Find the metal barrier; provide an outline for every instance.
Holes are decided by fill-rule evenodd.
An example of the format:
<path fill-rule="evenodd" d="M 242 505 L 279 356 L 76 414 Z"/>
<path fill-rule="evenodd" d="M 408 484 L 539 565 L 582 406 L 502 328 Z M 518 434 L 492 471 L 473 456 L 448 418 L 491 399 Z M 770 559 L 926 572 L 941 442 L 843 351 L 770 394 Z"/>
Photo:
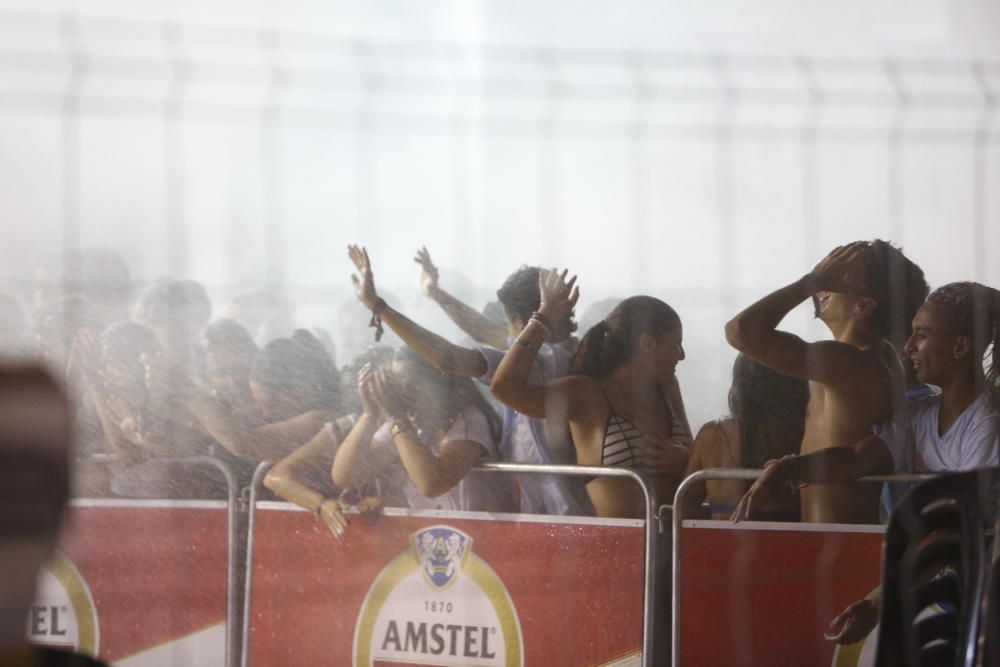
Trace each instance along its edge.
<path fill-rule="evenodd" d="M 554 474 L 574 476 L 585 476 L 626 477 L 632 479 L 638 483 L 643 492 L 646 506 L 646 535 L 644 585 L 643 634 L 642 663 L 644 667 L 653 667 L 652 642 L 654 631 L 654 615 L 653 576 L 656 552 L 655 548 L 658 532 L 658 521 L 654 494 L 644 477 L 640 474 L 630 469 L 594 466 L 526 464 L 512 463 L 485 463 L 473 470 L 480 471 L 535 474 Z"/>
<path fill-rule="evenodd" d="M 221 473 L 226 482 L 227 492 L 227 581 L 225 666 L 230 667 L 238 667 L 241 647 L 240 618 L 241 610 L 240 579 L 238 575 L 244 550 L 240 548 L 243 534 L 239 498 L 239 486 L 234 472 L 224 461 L 208 456 L 197 456 L 193 457 L 152 459 L 147 462 L 161 462 L 173 464 L 182 464 L 200 467 L 212 468 Z M 116 462 L 115 457 L 108 455 L 87 456 L 86 460 L 110 465 Z"/>
<path fill-rule="evenodd" d="M 527 464 L 510 463 L 485 463 L 472 470 L 478 472 L 582 476 L 624 477 L 636 481 L 642 490 L 645 502 L 646 542 L 644 562 L 643 633 L 642 663 L 644 667 L 653 667 L 651 644 L 653 634 L 653 566 L 655 562 L 655 548 L 658 531 L 655 498 L 648 483 L 641 474 L 629 469 L 594 466 Z M 244 592 L 244 612 L 241 633 L 241 667 L 249 667 L 250 612 L 252 599 L 253 567 L 253 550 L 255 523 L 254 519 L 256 502 L 261 482 L 272 463 L 265 462 L 258 465 L 249 491 L 249 513 L 245 585 Z"/>
<path fill-rule="evenodd" d="M 248 513 L 245 566 L 246 567 L 243 592 L 243 612 L 241 629 L 240 662 L 240 667 L 245 667 L 249 666 L 250 616 L 252 597 L 253 563 L 253 550 L 255 523 L 255 510 L 258 492 L 265 475 L 274 464 L 270 461 L 260 462 L 256 469 L 249 487 L 248 506 Z"/>
<path fill-rule="evenodd" d="M 694 473 L 683 480 L 675 493 L 672 526 L 672 564 L 671 645 L 672 656 L 671 661 L 672 667 L 681 667 L 681 638 L 680 634 L 681 586 L 680 556 L 683 515 L 683 504 L 687 493 L 691 486 L 698 482 L 708 480 L 757 480 L 765 471 L 761 469 L 731 469 L 715 468 L 702 470 Z M 898 482 L 920 482 L 936 475 L 904 473 L 891 475 L 863 477 L 854 481 L 875 483 Z"/>

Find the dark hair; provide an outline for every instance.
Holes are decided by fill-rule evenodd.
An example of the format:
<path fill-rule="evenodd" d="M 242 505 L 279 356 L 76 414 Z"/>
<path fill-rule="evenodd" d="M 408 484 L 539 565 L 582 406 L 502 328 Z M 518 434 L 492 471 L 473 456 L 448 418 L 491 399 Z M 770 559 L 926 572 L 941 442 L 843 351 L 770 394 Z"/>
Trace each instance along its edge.
<path fill-rule="evenodd" d="M 806 409 L 809 398 L 809 390 L 807 381 L 789 377 L 775 371 L 743 354 L 738 354 L 733 366 L 733 378 L 728 398 L 730 414 L 738 423 L 741 434 L 742 465 L 747 468 L 762 468 L 767 461 L 798 452 L 803 439 Z"/>
<path fill-rule="evenodd" d="M 523 265 L 507 278 L 496 294 L 508 317 L 519 317 L 526 323 L 533 312 L 537 311 L 540 305 L 539 267 Z"/>
<path fill-rule="evenodd" d="M 201 328 L 207 323 L 211 316 L 211 303 L 206 290 L 202 284 L 191 280 L 176 280 L 167 278 L 155 281 L 148 286 L 140 297 L 133 311 L 133 319 L 150 327 L 157 328 L 168 326 L 173 321 L 180 319 L 190 322 Z"/>
<path fill-rule="evenodd" d="M 969 336 L 974 357 L 982 366 L 985 376 L 986 388 L 995 407 L 1000 411 L 1000 294 L 997 290 L 976 282 L 956 282 L 940 287 L 930 294 L 927 300 L 942 306 L 949 312 L 949 324 L 957 335 Z"/>
<path fill-rule="evenodd" d="M 259 351 L 258 347 L 248 330 L 236 320 L 227 318 L 220 318 L 206 325 L 202 332 L 202 343 L 198 351 L 198 360 L 201 374 L 207 379 L 206 356 L 215 350 L 225 350 L 232 353 L 236 370 L 244 380 L 249 376 L 250 370 Z"/>
<path fill-rule="evenodd" d="M 641 335 L 648 334 L 658 340 L 665 334 L 675 330 L 682 324 L 678 314 L 665 302 L 650 296 L 633 296 L 622 301 L 602 321 L 592 327 L 583 337 L 572 360 L 571 373 L 586 375 L 596 379 L 607 377 L 619 366 L 633 355 Z"/>
<path fill-rule="evenodd" d="M 298 329 L 288 338 L 278 338 L 265 345 L 254 360 L 250 378 L 268 388 L 299 396 L 315 390 L 316 400 L 311 404 L 301 406 L 303 412 L 312 409 L 322 408 L 333 410 L 339 409 L 340 388 L 338 373 L 323 346 L 308 330 Z"/>
<path fill-rule="evenodd" d="M 863 253 L 861 260 L 865 268 L 866 295 L 876 300 L 876 306 L 868 320 L 868 326 L 878 335 L 898 345 L 908 338 L 912 320 L 929 291 L 922 269 L 904 255 L 901 249 L 884 240 L 877 239 L 867 244 L 867 252 Z"/>
<path fill-rule="evenodd" d="M 206 325 L 202 333 L 203 344 L 207 347 L 221 347 L 230 348 L 239 353 L 252 359 L 259 350 L 250 332 L 236 320 L 228 318 L 219 318 Z"/>
<path fill-rule="evenodd" d="M 459 377 L 441 372 L 429 364 L 409 347 L 404 346 L 396 350 L 393 361 L 414 367 L 422 384 L 421 393 L 429 392 L 445 407 L 441 411 L 444 417 L 444 423 L 432 424 L 430 415 L 413 414 L 416 425 L 421 429 L 446 428 L 468 407 L 473 407 L 481 411 L 487 420 L 493 439 L 498 442 L 502 434 L 502 421 L 471 379 Z"/>

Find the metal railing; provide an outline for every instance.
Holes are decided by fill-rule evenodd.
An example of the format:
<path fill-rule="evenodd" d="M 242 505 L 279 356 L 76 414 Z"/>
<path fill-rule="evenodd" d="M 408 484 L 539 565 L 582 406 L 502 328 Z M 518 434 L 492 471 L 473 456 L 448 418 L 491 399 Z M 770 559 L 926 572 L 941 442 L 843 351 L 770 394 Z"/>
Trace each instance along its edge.
<path fill-rule="evenodd" d="M 485 463 L 473 469 L 477 471 L 534 474 L 552 474 L 573 476 L 602 477 L 623 477 L 632 479 L 638 483 L 643 492 L 646 507 L 645 528 L 646 532 L 644 566 L 643 622 L 642 667 L 653 667 L 652 642 L 654 634 L 654 597 L 653 593 L 656 547 L 659 523 L 657 513 L 656 499 L 647 481 L 641 474 L 629 469 L 598 466 L 504 463 Z"/>
<path fill-rule="evenodd" d="M 240 667 L 247 667 L 250 662 L 250 633 L 252 594 L 253 570 L 253 553 L 256 507 L 258 492 L 266 474 L 273 466 L 273 462 L 265 461 L 258 464 L 249 487 L 246 550 L 245 562 L 246 566 L 243 595 L 244 601 L 241 635 L 241 650 Z"/>
<path fill-rule="evenodd" d="M 194 456 L 178 458 L 149 458 L 146 463 L 159 462 L 175 465 L 179 464 L 216 469 L 222 475 L 226 483 L 227 537 L 227 585 L 225 643 L 225 667 L 238 667 L 241 647 L 240 622 L 240 583 L 238 575 L 244 551 L 241 547 L 242 528 L 241 513 L 239 503 L 239 484 L 233 470 L 222 460 L 209 456 Z M 111 465 L 117 461 L 113 456 L 101 454 L 84 457 L 84 460 Z M 120 500 L 130 500 L 124 497 Z"/>
<path fill-rule="evenodd" d="M 684 500 L 689 489 L 696 483 L 708 480 L 757 480 L 765 471 L 761 469 L 734 469 L 715 468 L 698 471 L 683 480 L 675 493 L 672 529 L 671 577 L 672 581 L 671 593 L 672 597 L 671 612 L 671 666 L 677 667 L 681 666 L 681 575 L 680 558 Z M 902 473 L 892 475 L 868 476 L 852 481 L 875 483 L 900 482 L 919 482 L 936 476 L 931 474 Z"/>
<path fill-rule="evenodd" d="M 596 477 L 622 477 L 634 480 L 642 489 L 645 503 L 645 521 L 646 541 L 644 559 L 643 626 L 642 663 L 644 667 L 653 667 L 651 650 L 653 634 L 653 573 L 656 554 L 655 549 L 659 523 L 656 513 L 656 499 L 647 481 L 640 474 L 628 469 L 593 466 L 527 464 L 509 463 L 486 463 L 472 469 L 477 472 L 558 475 Z M 258 466 L 250 487 L 245 586 L 244 591 L 244 614 L 242 628 L 241 667 L 248 667 L 250 663 L 250 652 L 249 648 L 253 575 L 253 550 L 255 526 L 255 507 L 259 488 L 272 463 L 264 462 Z"/>

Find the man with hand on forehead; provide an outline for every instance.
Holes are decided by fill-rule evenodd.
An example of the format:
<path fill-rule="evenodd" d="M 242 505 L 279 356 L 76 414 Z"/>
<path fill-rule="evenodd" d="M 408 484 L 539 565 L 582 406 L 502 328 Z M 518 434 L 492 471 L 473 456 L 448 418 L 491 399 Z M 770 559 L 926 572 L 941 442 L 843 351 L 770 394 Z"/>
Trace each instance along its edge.
<path fill-rule="evenodd" d="M 767 296 L 743 311 L 726 325 L 727 341 L 740 351 L 780 373 L 810 381 L 810 398 L 800 453 L 806 455 L 859 442 L 870 436 L 877 425 L 887 423 L 904 408 L 904 375 L 895 351 L 886 339 L 893 334 L 894 319 L 903 310 L 909 293 L 927 290 L 922 270 L 886 241 L 857 242 L 835 249 L 807 275 Z M 800 486 L 803 521 L 833 523 L 877 523 L 881 487 L 875 484 L 839 483 Z M 817 317 L 827 325 L 835 340 L 808 343 L 797 336 L 776 329 L 784 317 L 795 307 L 812 297 L 817 307 Z M 752 518 L 757 484 L 743 498 L 734 513 L 733 520 Z M 756 507 L 763 503 L 758 496 Z"/>

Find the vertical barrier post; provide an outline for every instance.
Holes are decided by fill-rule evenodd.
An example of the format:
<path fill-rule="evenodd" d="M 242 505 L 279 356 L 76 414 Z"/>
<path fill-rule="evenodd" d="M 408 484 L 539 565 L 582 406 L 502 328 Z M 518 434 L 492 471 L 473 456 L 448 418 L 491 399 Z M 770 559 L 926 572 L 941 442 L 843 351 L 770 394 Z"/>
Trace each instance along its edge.
<path fill-rule="evenodd" d="M 269 461 L 263 461 L 257 466 L 250 484 L 247 502 L 247 518 L 245 572 L 244 579 L 242 616 L 241 621 L 240 667 L 248 667 L 250 663 L 250 634 L 252 599 L 253 567 L 253 550 L 255 523 L 255 508 L 259 489 L 264 477 L 273 464 Z"/>

